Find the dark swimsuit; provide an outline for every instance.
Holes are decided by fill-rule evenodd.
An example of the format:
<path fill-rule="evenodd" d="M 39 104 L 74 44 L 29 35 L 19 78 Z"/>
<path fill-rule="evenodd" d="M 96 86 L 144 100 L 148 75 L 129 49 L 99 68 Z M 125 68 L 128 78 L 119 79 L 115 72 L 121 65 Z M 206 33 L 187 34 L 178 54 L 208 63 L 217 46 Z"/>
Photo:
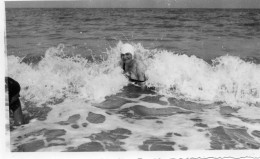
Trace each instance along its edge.
<path fill-rule="evenodd" d="M 134 82 L 146 82 L 144 81 L 143 81 L 132 79 L 128 77 L 129 79 L 129 81 Z M 125 62 L 123 65 L 123 69 L 125 72 Z"/>

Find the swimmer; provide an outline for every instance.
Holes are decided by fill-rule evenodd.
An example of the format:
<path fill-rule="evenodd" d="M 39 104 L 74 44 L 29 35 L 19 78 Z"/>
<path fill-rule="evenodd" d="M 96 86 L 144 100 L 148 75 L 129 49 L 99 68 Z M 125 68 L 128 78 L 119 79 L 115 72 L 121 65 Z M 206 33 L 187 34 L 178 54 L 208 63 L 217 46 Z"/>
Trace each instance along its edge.
<path fill-rule="evenodd" d="M 12 111 L 14 118 L 14 125 L 18 126 L 24 124 L 23 114 L 22 111 L 21 104 L 19 98 L 20 97 L 19 93 L 21 88 L 20 87 L 19 83 L 13 79 L 9 77 L 5 77 L 5 84 L 8 91 L 9 99 L 9 109 L 11 113 Z"/>
<path fill-rule="evenodd" d="M 128 76 L 129 81 L 133 82 L 141 86 L 142 90 L 144 90 L 145 86 L 145 82 L 147 79 L 145 75 L 145 67 L 144 63 L 140 60 L 135 58 L 134 53 L 135 55 L 135 50 L 133 46 L 130 44 L 127 43 L 123 44 L 120 51 L 121 53 L 121 64 L 125 74 L 127 78 Z"/>

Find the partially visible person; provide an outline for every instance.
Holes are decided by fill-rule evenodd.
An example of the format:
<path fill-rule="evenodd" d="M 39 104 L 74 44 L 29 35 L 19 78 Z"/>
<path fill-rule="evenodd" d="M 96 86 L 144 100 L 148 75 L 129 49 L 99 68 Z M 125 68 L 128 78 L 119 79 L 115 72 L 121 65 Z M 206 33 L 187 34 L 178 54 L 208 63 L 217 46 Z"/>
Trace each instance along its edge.
<path fill-rule="evenodd" d="M 127 43 L 123 44 L 120 51 L 121 53 L 121 65 L 124 71 L 124 73 L 128 78 L 131 82 L 135 82 L 136 84 L 140 85 L 143 90 L 145 87 L 145 82 L 147 79 L 145 75 L 145 69 L 146 69 L 144 64 L 140 59 L 136 59 L 134 46 L 130 45 L 132 44 Z"/>
<path fill-rule="evenodd" d="M 19 83 L 13 79 L 9 77 L 5 77 L 5 83 L 7 90 L 8 88 L 9 102 L 9 111 L 13 113 L 14 121 L 14 125 L 18 126 L 24 124 L 24 120 L 22 111 L 21 104 L 19 99 L 20 95 L 20 90 L 21 88 Z"/>

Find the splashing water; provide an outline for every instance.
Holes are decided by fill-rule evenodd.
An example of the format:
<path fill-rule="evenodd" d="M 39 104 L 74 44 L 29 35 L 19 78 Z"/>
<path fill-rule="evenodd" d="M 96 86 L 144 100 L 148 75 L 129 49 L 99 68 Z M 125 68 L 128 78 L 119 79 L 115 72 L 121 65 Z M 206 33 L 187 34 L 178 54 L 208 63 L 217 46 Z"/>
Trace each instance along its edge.
<path fill-rule="evenodd" d="M 239 105 L 258 104 L 260 100 L 259 94 L 260 90 L 260 65 L 243 61 L 239 57 L 229 56 L 222 56 L 214 60 L 212 65 L 194 56 L 181 55 L 174 52 L 163 50 L 147 50 L 140 44 L 133 44 L 136 50 L 136 57 L 143 61 L 147 67 L 146 75 L 148 76 L 147 86 L 156 88 L 157 93 L 167 96 L 202 102 L 225 102 L 234 106 Z M 119 42 L 116 47 L 106 51 L 107 59 L 100 62 L 92 62 L 80 56 L 75 56 L 69 57 L 65 56 L 63 50 L 65 46 L 61 45 L 51 48 L 47 50 L 43 59 L 36 65 L 32 65 L 23 63 L 21 58 L 13 56 L 8 56 L 8 75 L 16 79 L 20 82 L 22 87 L 21 96 L 27 100 L 39 103 L 43 103 L 51 99 L 70 98 L 79 98 L 87 100 L 95 100 L 102 101 L 105 97 L 119 92 L 128 83 L 126 78 L 122 75 L 122 70 L 118 64 L 120 57 L 120 47 L 123 42 Z"/>
<path fill-rule="evenodd" d="M 83 98 L 87 100 L 102 100 L 106 96 L 116 93 L 124 86 L 127 84 L 127 79 L 122 75 L 122 71 L 116 62 L 117 58 L 115 57 L 116 49 L 113 49 L 106 53 L 110 54 L 109 58 L 101 63 L 89 62 L 88 60 L 78 56 L 69 57 L 65 57 L 62 50 L 63 48 L 61 44 L 56 48 L 50 48 L 46 51 L 45 56 L 36 66 L 28 65 L 24 63 L 20 63 L 21 59 L 17 57 L 11 56 L 8 57 L 8 75 L 18 80 L 22 87 L 21 96 L 28 100 L 39 103 L 45 102 L 53 98 Z"/>
<path fill-rule="evenodd" d="M 174 54 L 163 50 L 154 55 L 148 62 L 149 68 L 148 66 L 147 74 L 149 78 L 148 85 L 156 87 L 161 94 L 171 96 L 183 98 L 190 100 L 205 101 L 215 102 L 222 101 L 234 106 L 236 105 L 252 103 L 257 104 L 260 100 L 259 96 L 260 86 L 260 67 L 259 65 L 244 61 L 237 57 L 231 56 L 222 56 L 214 60 L 212 66 L 201 59 L 191 56 Z"/>

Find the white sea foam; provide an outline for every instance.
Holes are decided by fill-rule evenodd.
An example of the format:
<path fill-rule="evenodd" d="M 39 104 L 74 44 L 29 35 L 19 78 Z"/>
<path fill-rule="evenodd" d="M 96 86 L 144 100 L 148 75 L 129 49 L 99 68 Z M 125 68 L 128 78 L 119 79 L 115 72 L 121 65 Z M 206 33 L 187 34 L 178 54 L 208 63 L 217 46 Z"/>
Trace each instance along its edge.
<path fill-rule="evenodd" d="M 62 49 L 60 45 L 56 48 L 50 48 L 46 51 L 45 56 L 39 63 L 37 66 L 28 65 L 20 62 L 21 58 L 12 56 L 8 56 L 8 75 L 19 81 L 22 87 L 21 96 L 30 101 L 40 103 L 45 102 L 53 98 L 57 99 L 66 97 L 69 98 L 83 98 L 87 100 L 103 100 L 105 96 L 107 96 L 116 93 L 127 84 L 127 79 L 123 76 L 122 71 L 118 64 L 118 60 L 115 56 L 117 50 L 113 49 L 107 52 L 110 55 L 107 60 L 100 63 L 91 62 L 79 56 L 69 57 L 64 57 Z"/>
<path fill-rule="evenodd" d="M 237 57 L 231 56 L 222 56 L 214 60 L 212 65 L 205 62 L 205 61 L 194 56 L 180 55 L 163 50 L 154 55 L 152 59 L 148 59 L 148 69 L 146 73 L 148 77 L 147 85 L 150 86 L 156 87 L 159 93 L 164 95 L 184 98 L 189 100 L 204 101 L 209 101 L 213 102 L 220 101 L 227 103 L 233 106 L 240 105 L 255 104 L 260 102 L 260 98 L 259 94 L 260 90 L 260 67 L 259 65 L 244 61 Z"/>
<path fill-rule="evenodd" d="M 155 87 L 157 92 L 163 95 L 201 102 L 207 101 L 212 102 L 221 101 L 229 104 L 233 106 L 255 104 L 260 102 L 260 65 L 243 61 L 239 57 L 229 56 L 222 56 L 214 60 L 212 65 L 194 56 L 181 55 L 165 50 L 147 50 L 140 44 L 133 44 L 136 51 L 136 58 L 140 59 L 146 64 L 147 68 L 146 74 L 148 78 L 147 86 L 151 87 Z M 117 46 L 108 50 L 106 59 L 101 62 L 91 62 L 86 59 L 79 56 L 65 57 L 63 53 L 64 46 L 60 45 L 57 47 L 50 48 L 45 52 L 45 57 L 35 66 L 19 62 L 23 59 L 12 56 L 8 56 L 8 75 L 14 78 L 20 82 L 22 87 L 21 96 L 28 100 L 39 103 L 42 103 L 54 98 L 82 98 L 88 100 L 102 100 L 107 96 L 119 92 L 123 87 L 127 85 L 127 80 L 122 74 L 122 70 L 118 64 L 120 59 L 119 52 L 122 42 L 119 42 Z"/>

